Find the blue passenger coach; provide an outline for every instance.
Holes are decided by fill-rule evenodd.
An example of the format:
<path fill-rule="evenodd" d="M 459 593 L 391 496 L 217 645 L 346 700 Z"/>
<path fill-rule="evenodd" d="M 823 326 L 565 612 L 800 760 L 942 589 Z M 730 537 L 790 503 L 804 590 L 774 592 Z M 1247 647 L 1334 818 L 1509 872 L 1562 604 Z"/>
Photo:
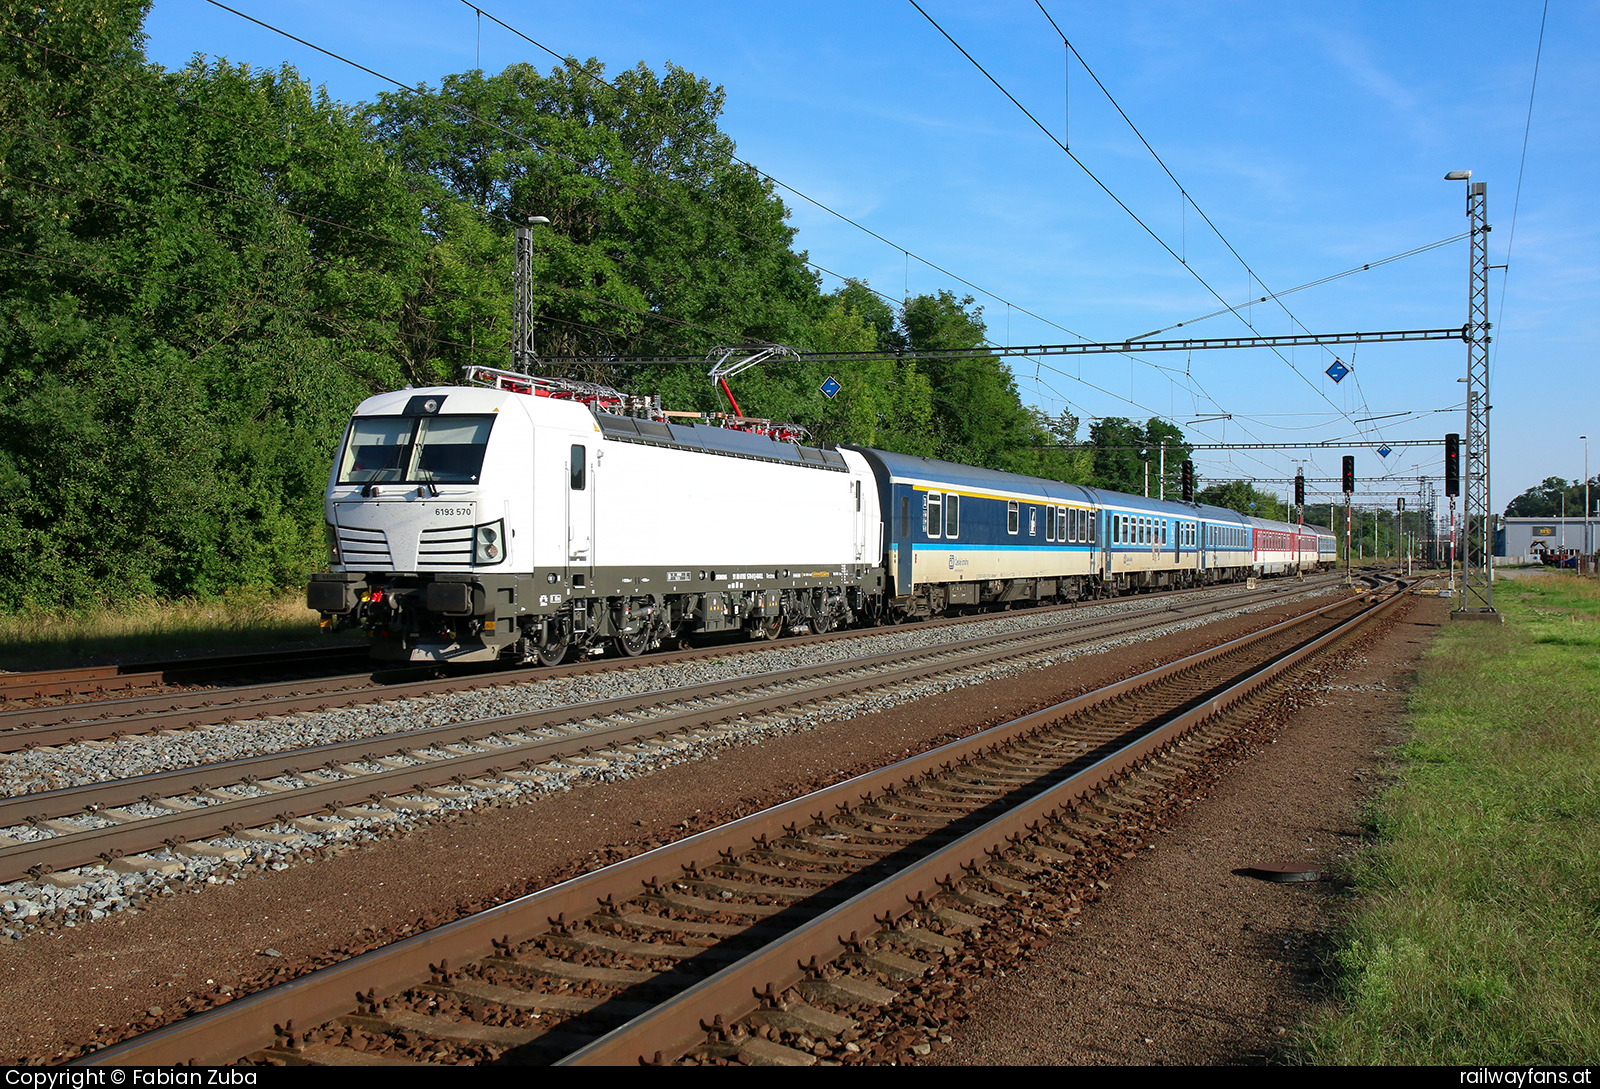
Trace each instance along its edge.
<path fill-rule="evenodd" d="M 997 602 L 1052 600 L 1091 596 L 1087 584 L 1100 567 L 1101 528 L 1090 488 L 907 455 L 860 448 L 876 476 L 885 534 L 887 577 L 893 593 L 916 616 Z"/>

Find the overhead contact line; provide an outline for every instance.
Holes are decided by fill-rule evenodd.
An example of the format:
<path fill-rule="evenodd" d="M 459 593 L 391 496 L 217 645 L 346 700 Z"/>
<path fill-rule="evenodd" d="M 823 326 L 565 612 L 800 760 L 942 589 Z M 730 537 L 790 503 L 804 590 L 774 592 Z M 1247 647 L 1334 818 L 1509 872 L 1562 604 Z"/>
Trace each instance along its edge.
<path fill-rule="evenodd" d="M 1213 288 L 1206 279 L 1178 254 L 1060 140 L 1022 104 L 1001 83 L 914 0 L 908 0 L 926 20 L 1066 155 L 1175 260 L 1179 262 L 1216 300 L 1254 331 L 1253 324 Z M 1351 415 L 1336 404 L 1277 349 L 1273 348 L 1274 353 L 1310 388 L 1348 420 Z"/>

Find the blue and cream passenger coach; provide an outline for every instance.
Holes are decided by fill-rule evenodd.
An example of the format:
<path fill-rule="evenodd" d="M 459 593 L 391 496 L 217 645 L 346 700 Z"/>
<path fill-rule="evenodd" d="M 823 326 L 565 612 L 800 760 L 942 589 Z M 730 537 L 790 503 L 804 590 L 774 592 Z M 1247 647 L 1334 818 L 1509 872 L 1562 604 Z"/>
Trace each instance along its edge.
<path fill-rule="evenodd" d="M 896 615 L 929 615 L 998 603 L 1073 600 L 1148 589 L 1194 586 L 1270 573 L 1287 573 L 1316 566 L 1309 536 L 1303 556 L 1289 543 L 1267 555 L 1256 552 L 1257 527 L 1245 516 L 1222 508 L 1148 498 L 918 457 L 862 448 L 877 483 L 886 548 L 885 568 Z M 1254 520 L 1291 541 L 1301 538 L 1291 526 Z"/>
<path fill-rule="evenodd" d="M 895 596 L 907 600 L 906 611 L 917 616 L 965 606 L 1091 596 L 1089 580 L 1103 568 L 1097 555 L 1103 532 L 1090 489 L 1065 483 L 864 448 L 860 450 L 876 477 L 885 533 L 887 574 Z"/>

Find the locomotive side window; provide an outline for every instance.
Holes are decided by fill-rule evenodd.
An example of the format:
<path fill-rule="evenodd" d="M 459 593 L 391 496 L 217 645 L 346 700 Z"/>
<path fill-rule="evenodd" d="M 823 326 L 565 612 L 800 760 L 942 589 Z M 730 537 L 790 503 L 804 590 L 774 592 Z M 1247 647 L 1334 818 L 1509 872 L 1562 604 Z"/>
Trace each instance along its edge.
<path fill-rule="evenodd" d="M 1008 502 L 1007 526 L 1008 534 L 1015 535 L 1019 533 L 1019 507 L 1018 503 L 1014 501 Z"/>
<path fill-rule="evenodd" d="M 570 484 L 571 490 L 577 491 L 586 490 L 586 446 L 579 444 L 573 444 L 570 449 Z"/>
<path fill-rule="evenodd" d="M 960 510 L 960 496 L 955 494 L 946 494 L 945 499 L 945 520 L 946 536 L 951 539 L 959 538 Z"/>

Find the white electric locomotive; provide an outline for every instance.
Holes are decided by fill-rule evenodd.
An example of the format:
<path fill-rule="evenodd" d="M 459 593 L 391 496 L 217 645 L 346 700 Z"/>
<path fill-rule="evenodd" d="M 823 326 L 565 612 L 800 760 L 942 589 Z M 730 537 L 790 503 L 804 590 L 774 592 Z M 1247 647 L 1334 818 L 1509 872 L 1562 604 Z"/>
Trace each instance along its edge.
<path fill-rule="evenodd" d="M 613 415 L 573 400 L 537 395 L 513 376 L 483 370 L 496 386 L 406 390 L 367 399 L 351 419 L 324 501 L 333 570 L 313 577 L 307 601 L 339 627 L 359 624 L 371 634 L 376 656 L 415 661 L 482 661 L 506 656 L 552 664 L 568 654 L 609 646 L 630 656 L 687 633 L 742 629 L 775 638 L 786 624 L 820 630 L 848 622 L 882 594 L 878 508 L 870 471 L 856 452 L 809 447 L 739 430 Z"/>
<path fill-rule="evenodd" d="M 325 501 L 331 568 L 311 580 L 307 601 L 333 629 L 358 626 L 370 633 L 376 657 L 409 661 L 555 661 L 612 649 L 626 657 L 693 634 L 743 632 L 758 639 L 849 624 L 1196 585 L 1313 569 L 1332 538 L 1214 507 L 1152 499 L 865 448 L 810 446 L 756 420 L 704 421 L 601 388 L 472 367 L 477 386 L 410 389 L 369 398 L 354 413 L 332 471 Z"/>

